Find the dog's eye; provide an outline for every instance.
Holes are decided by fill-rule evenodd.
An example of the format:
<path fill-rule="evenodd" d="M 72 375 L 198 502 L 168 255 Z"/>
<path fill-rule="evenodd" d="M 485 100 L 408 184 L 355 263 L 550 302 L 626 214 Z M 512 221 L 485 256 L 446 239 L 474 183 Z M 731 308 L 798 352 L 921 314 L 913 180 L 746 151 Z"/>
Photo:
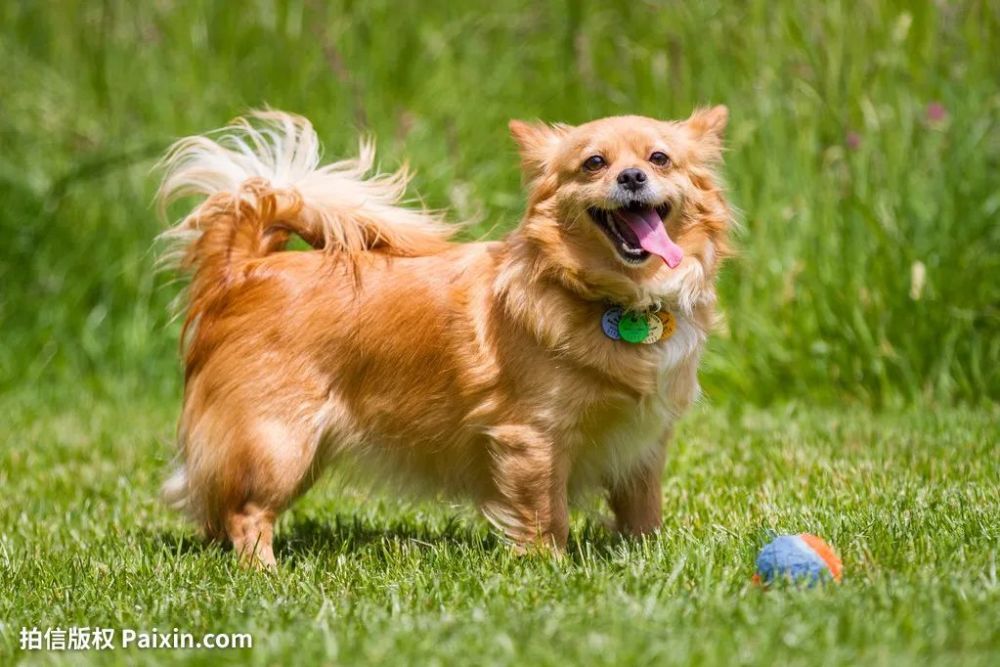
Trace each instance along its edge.
<path fill-rule="evenodd" d="M 586 159 L 582 166 L 586 171 L 595 172 L 607 166 L 606 160 L 601 155 L 593 155 Z"/>
<path fill-rule="evenodd" d="M 655 165 L 660 166 L 666 166 L 670 164 L 670 158 L 664 153 L 659 151 L 655 151 L 650 155 L 649 161 Z"/>

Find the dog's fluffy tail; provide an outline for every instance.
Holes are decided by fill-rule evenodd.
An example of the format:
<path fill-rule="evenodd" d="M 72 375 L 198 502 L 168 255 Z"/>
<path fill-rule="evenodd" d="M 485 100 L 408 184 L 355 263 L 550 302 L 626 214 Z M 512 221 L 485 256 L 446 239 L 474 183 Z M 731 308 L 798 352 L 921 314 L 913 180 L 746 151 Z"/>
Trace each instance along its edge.
<path fill-rule="evenodd" d="M 362 142 L 358 158 L 320 166 L 320 146 L 316 133 L 307 119 L 279 111 L 255 112 L 209 135 L 185 138 L 175 143 L 160 164 L 165 173 L 159 192 L 161 212 L 177 198 L 196 196 L 204 198 L 193 211 L 160 236 L 166 247 L 160 263 L 189 273 L 182 345 L 214 304 L 224 301 L 228 292 L 253 275 L 253 264 L 270 253 L 281 251 L 294 233 L 320 251 L 336 256 L 354 269 L 361 254 L 371 251 L 400 256 L 430 255 L 445 249 L 456 228 L 423 210 L 400 205 L 409 178 L 405 169 L 389 174 L 370 174 L 375 160 L 372 143 Z M 168 503 L 198 517 L 204 513 L 191 495 L 191 484 L 183 463 L 163 486 L 163 497 Z"/>
<path fill-rule="evenodd" d="M 291 235 L 295 233 L 313 247 L 354 261 L 363 252 L 374 250 L 394 255 L 415 256 L 436 253 L 446 247 L 455 228 L 426 211 L 400 205 L 409 178 L 405 168 L 390 174 L 368 175 L 374 164 L 374 148 L 370 142 L 362 142 L 358 158 L 320 166 L 320 146 L 316 133 L 306 118 L 276 111 L 255 112 L 209 135 L 185 138 L 175 143 L 161 163 L 165 173 L 158 195 L 162 211 L 171 201 L 188 196 L 206 197 L 193 211 L 160 237 L 168 245 L 162 261 L 191 273 L 189 320 L 193 314 L 190 310 L 209 291 L 227 288 L 240 279 L 243 264 L 284 248 Z"/>

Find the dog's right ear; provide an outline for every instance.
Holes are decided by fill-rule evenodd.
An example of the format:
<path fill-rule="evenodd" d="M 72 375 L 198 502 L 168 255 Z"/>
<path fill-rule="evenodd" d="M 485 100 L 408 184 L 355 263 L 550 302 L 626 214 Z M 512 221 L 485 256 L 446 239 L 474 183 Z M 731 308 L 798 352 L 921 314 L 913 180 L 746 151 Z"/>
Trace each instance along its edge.
<path fill-rule="evenodd" d="M 509 123 L 509 129 L 519 148 L 523 170 L 528 180 L 533 180 L 541 176 L 546 170 L 555 156 L 560 141 L 569 131 L 572 127 L 561 124 L 551 125 L 540 122 L 529 122 L 512 119 Z"/>

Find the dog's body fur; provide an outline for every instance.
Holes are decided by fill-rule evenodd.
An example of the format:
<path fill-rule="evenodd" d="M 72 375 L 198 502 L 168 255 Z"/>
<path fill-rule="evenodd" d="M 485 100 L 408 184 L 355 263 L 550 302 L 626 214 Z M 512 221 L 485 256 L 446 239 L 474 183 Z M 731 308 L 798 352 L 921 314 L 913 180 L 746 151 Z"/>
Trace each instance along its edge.
<path fill-rule="evenodd" d="M 165 196 L 202 193 L 209 198 L 170 233 L 192 275 L 186 324 L 186 390 L 179 432 L 182 465 L 164 489 L 169 500 L 187 509 L 210 537 L 231 540 L 239 551 L 273 567 L 272 532 L 276 516 L 330 464 L 342 461 L 377 479 L 470 498 L 516 544 L 561 548 L 567 539 L 569 499 L 590 490 L 605 489 L 621 530 L 634 534 L 653 530 L 660 524 L 660 480 L 667 438 L 675 421 L 697 395 L 696 367 L 713 318 L 715 269 L 725 253 L 730 214 L 714 177 L 726 111 L 719 106 L 678 124 L 625 116 L 573 128 L 512 123 L 533 192 L 523 222 L 505 241 L 460 244 L 447 241 L 451 228 L 425 213 L 395 205 L 405 185 L 404 175 L 361 179 L 371 165 L 371 151 L 363 148 L 361 160 L 318 169 L 316 138 L 306 121 L 278 113 L 260 115 L 269 131 L 239 125 L 218 142 L 197 138 L 180 141 L 166 161 Z M 653 259 L 627 266 L 586 213 L 604 184 L 602 174 L 575 175 L 579 162 L 603 140 L 603 151 L 630 161 L 656 143 L 670 144 L 672 163 L 650 187 L 670 205 L 665 225 L 686 255 L 674 270 Z M 632 345 L 605 337 L 599 322 L 609 302 L 637 310 L 658 305 L 672 310 L 679 324 L 672 338 L 652 345 Z M 293 232 L 318 249 L 305 252 L 279 252 Z"/>

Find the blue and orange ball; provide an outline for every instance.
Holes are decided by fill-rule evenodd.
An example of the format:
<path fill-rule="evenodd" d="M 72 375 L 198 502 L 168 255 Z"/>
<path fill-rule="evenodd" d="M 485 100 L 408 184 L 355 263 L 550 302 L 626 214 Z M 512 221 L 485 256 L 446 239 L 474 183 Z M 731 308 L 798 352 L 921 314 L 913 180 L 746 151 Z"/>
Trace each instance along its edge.
<path fill-rule="evenodd" d="M 756 583 L 767 585 L 776 581 L 785 580 L 810 586 L 826 581 L 840 582 L 842 577 L 842 563 L 831 547 L 823 539 L 811 534 L 803 533 L 796 535 L 783 535 L 776 537 L 761 550 L 756 561 L 756 573 L 752 579 Z"/>

